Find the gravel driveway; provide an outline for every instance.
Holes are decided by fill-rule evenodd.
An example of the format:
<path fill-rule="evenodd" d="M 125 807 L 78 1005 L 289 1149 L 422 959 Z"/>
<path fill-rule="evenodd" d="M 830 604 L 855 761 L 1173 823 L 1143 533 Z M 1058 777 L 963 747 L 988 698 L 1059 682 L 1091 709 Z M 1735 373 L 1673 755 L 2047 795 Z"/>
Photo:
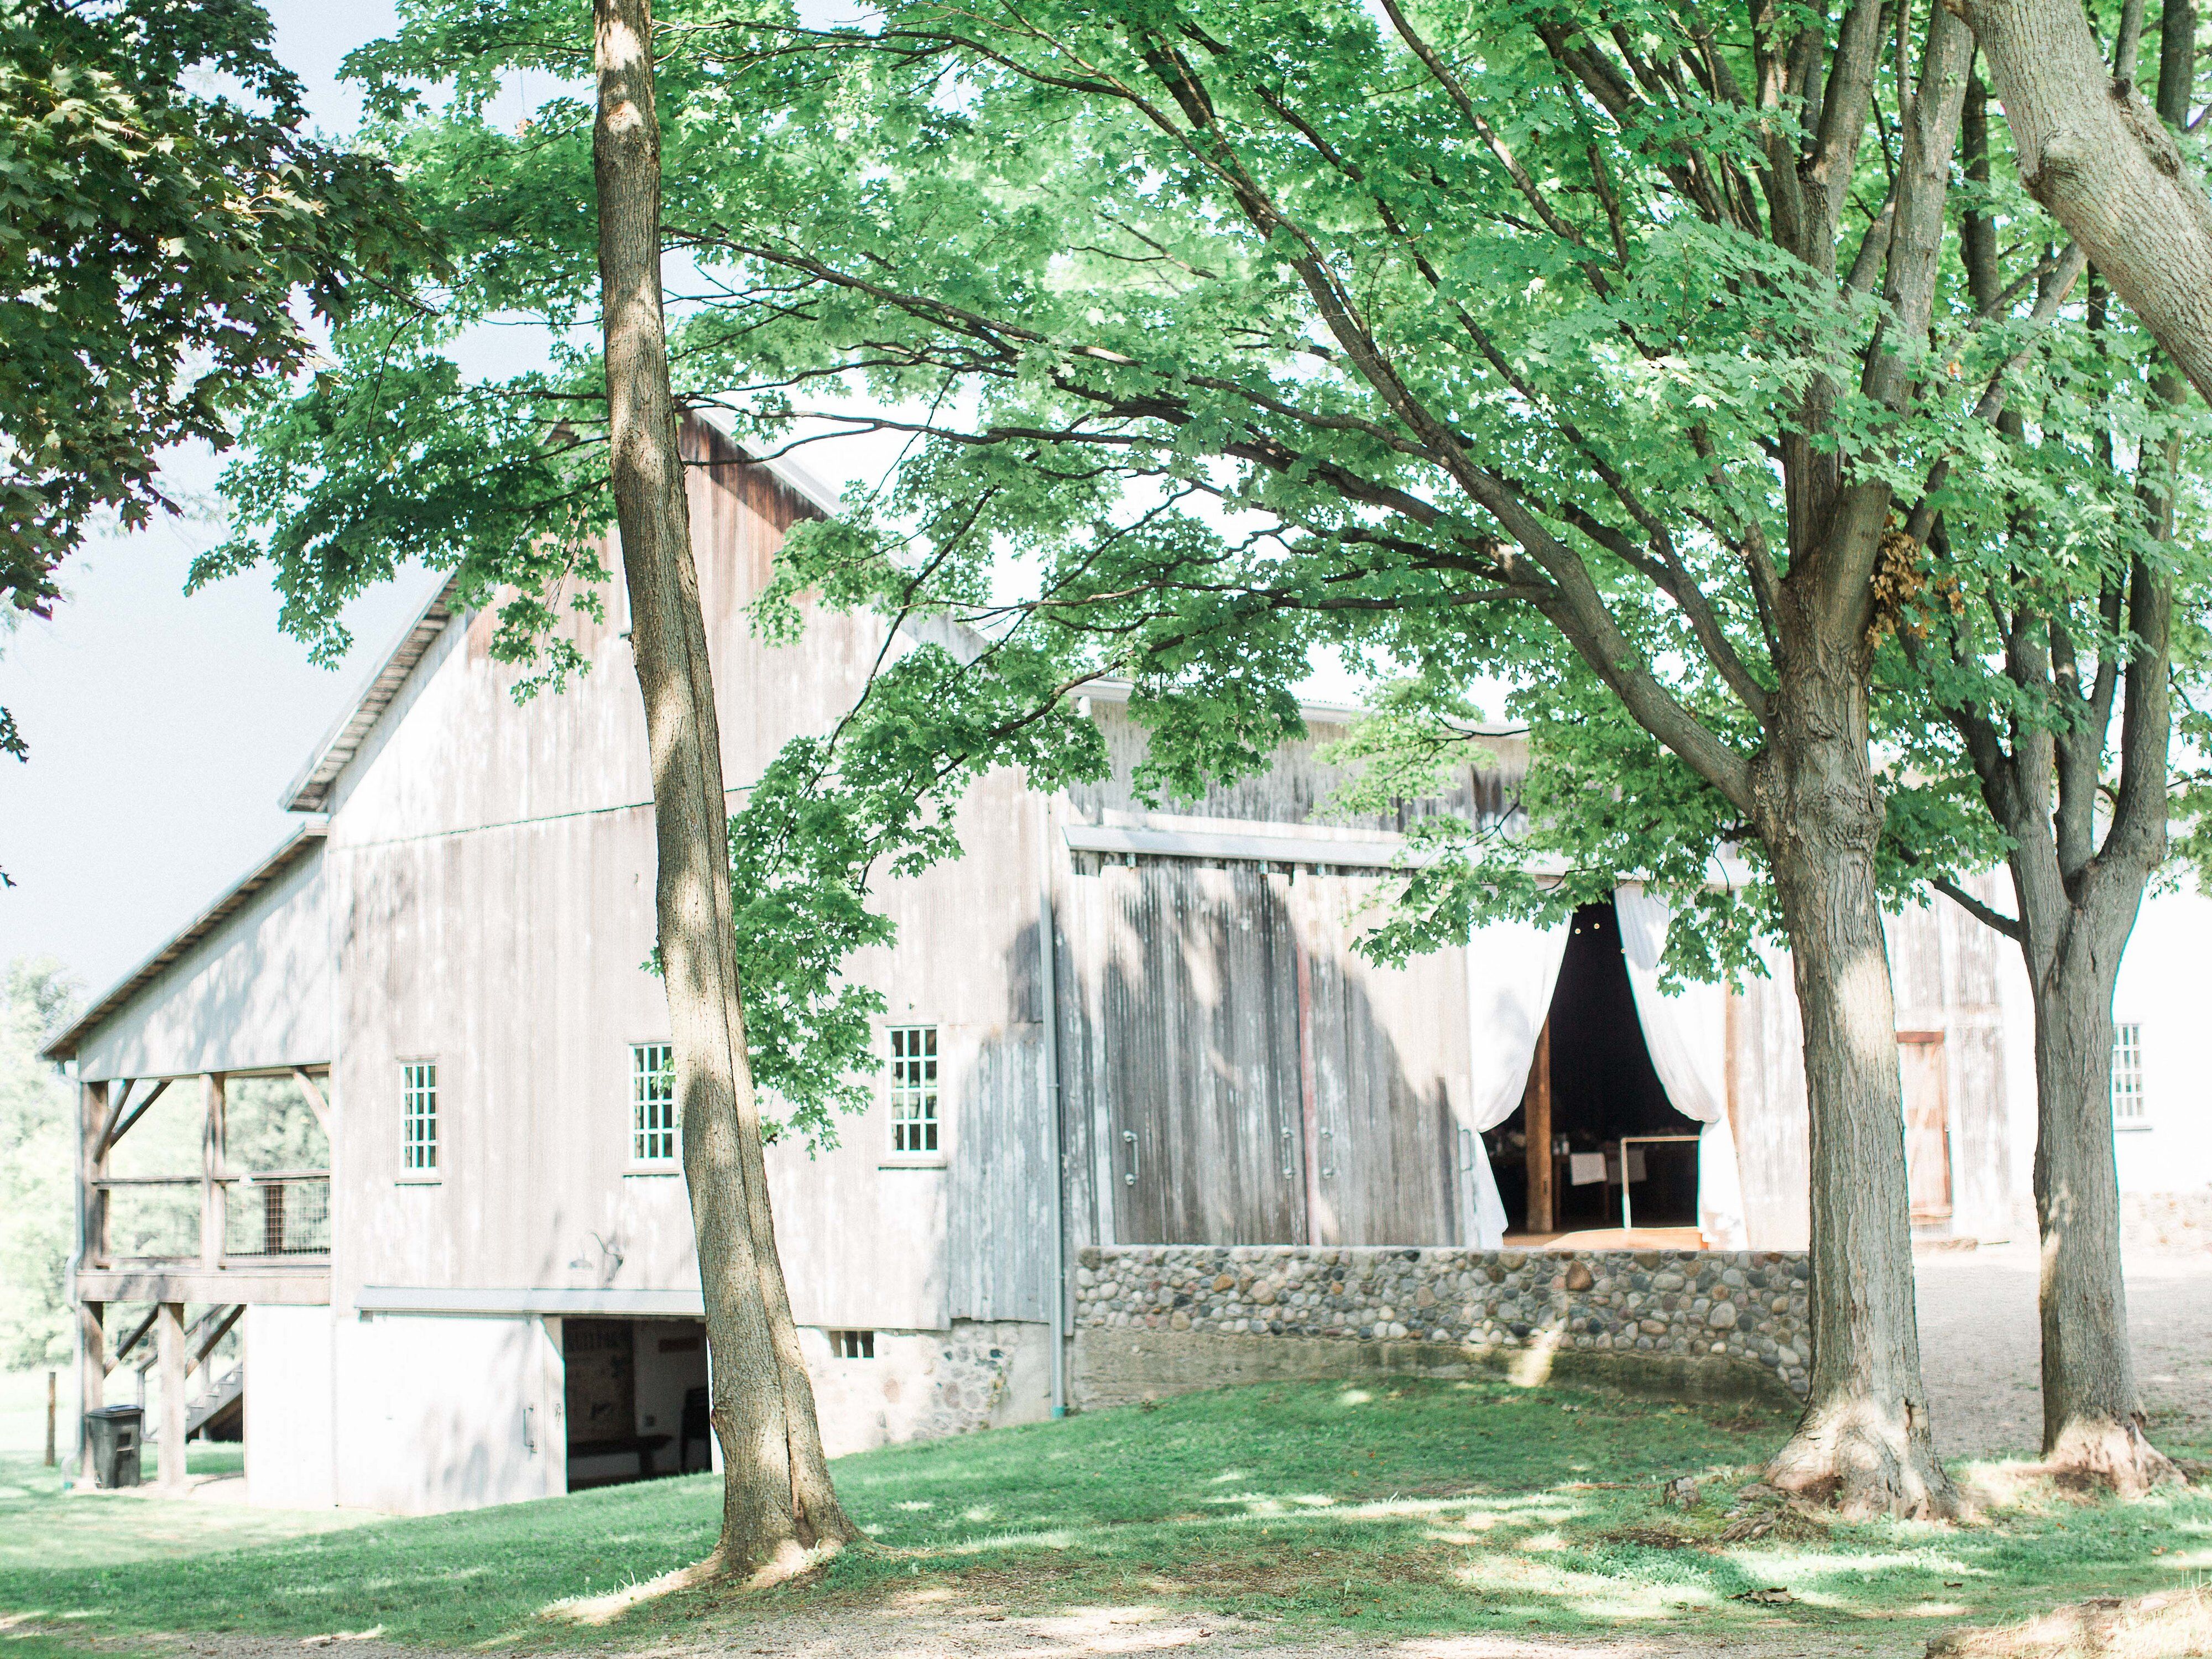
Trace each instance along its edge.
<path fill-rule="evenodd" d="M 2015 1244 L 1964 1252 L 1924 1252 L 1916 1261 L 1923 1368 L 1930 1392 L 1937 1443 L 1946 1457 L 2035 1453 L 2041 1435 L 2037 1255 L 2033 1244 Z M 2212 1439 L 2212 1252 L 2187 1255 L 2143 1252 L 2126 1261 L 2126 1291 L 2138 1376 L 2156 1433 Z"/>

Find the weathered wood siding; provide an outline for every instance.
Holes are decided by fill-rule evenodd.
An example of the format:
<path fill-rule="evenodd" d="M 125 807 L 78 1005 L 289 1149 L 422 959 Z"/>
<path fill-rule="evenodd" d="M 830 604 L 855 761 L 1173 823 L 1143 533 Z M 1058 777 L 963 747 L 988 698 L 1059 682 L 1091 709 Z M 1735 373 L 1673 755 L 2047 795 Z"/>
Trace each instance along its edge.
<path fill-rule="evenodd" d="M 1117 1232 L 1126 1243 L 1292 1243 L 1303 1236 L 1295 934 L 1269 878 L 1251 868 L 1206 867 L 1187 860 L 1146 860 L 1133 866 L 1109 863 L 1099 872 L 1108 919 L 1104 956 L 1091 969 L 1104 974 L 1104 1079 Z"/>
<path fill-rule="evenodd" d="M 311 851 L 225 921 L 86 1040 L 76 1054 L 80 1076 L 88 1079 L 157 1076 L 324 1063 L 334 1053 L 332 928 L 321 853 Z"/>
<path fill-rule="evenodd" d="M 489 658 L 490 617 L 450 628 L 424 658 L 334 788 L 329 860 L 336 873 L 345 1042 L 338 1057 L 337 1293 L 342 1303 L 364 1286 L 659 1291 L 696 1285 L 690 1215 L 681 1178 L 631 1168 L 629 1044 L 666 1038 L 662 988 L 641 969 L 653 940 L 654 847 L 645 731 L 629 651 L 616 620 L 566 623 L 592 668 L 565 692 L 514 703 L 514 672 Z M 840 1146 L 812 1156 L 792 1136 L 769 1153 L 780 1246 L 802 1323 L 940 1329 L 957 1311 L 1043 1305 L 1050 1245 L 1035 1224 L 1048 1198 L 1035 987 L 1038 805 L 1009 777 L 986 780 L 961 808 L 969 858 L 882 890 L 899 941 L 854 961 L 851 975 L 885 995 L 888 1023 L 936 1024 L 945 1054 L 941 1158 L 893 1158 L 884 1078 L 871 1110 L 840 1121 Z M 857 695 L 884 641 L 877 620 L 824 614 L 787 647 L 757 640 L 746 611 L 799 504 L 763 471 L 723 463 L 691 472 L 693 523 L 726 771 L 735 798 L 793 734 L 827 729 Z M 412 1058 L 438 1062 L 442 1157 L 435 1182 L 410 1180 L 401 1168 L 399 1066 Z M 955 1285 L 946 1247 L 960 1212 L 967 1277 Z"/>
<path fill-rule="evenodd" d="M 1453 1102 L 1468 1085 L 1465 955 L 1458 948 L 1429 953 L 1397 968 L 1381 968 L 1358 953 L 1355 944 L 1376 924 L 1392 884 L 1388 878 L 1301 873 L 1286 890 L 1307 961 L 1310 988 L 1307 1002 L 1320 1144 L 1316 1147 L 1320 1208 L 1314 1218 L 1313 1242 L 1329 1244 L 1438 1245 L 1468 1243 L 1459 1177 L 1459 1130 Z"/>
<path fill-rule="evenodd" d="M 1454 1092 L 1467 1086 L 1464 959 L 1458 951 L 1438 952 L 1397 970 L 1376 968 L 1352 951 L 1389 878 L 1164 857 L 1116 862 L 1085 855 L 1071 865 L 1060 914 L 1061 1052 L 1072 1231 L 1080 1243 L 1449 1244 L 1464 1235 Z M 1310 1144 L 1304 1108 L 1309 1079 L 1314 1104 Z"/>
<path fill-rule="evenodd" d="M 945 1253 L 949 1287 L 947 1312 L 952 1319 L 1049 1321 L 1053 1304 L 1053 1245 L 1049 1195 L 1053 1158 L 1045 1110 L 1042 1027 L 1035 1021 L 983 1030 L 957 1103 L 959 1121 L 950 1173 Z"/>
<path fill-rule="evenodd" d="M 1347 770 L 1322 757 L 1350 731 L 1346 719 L 1316 711 L 1308 720 L 1309 735 L 1280 746 L 1269 768 L 1231 783 L 1211 783 L 1198 799 L 1147 803 L 1139 797 L 1133 778 L 1146 753 L 1146 734 L 1122 703 L 1094 697 L 1091 714 L 1104 736 L 1113 769 L 1097 783 L 1073 787 L 1066 794 L 1071 815 L 1078 823 L 1121 823 L 1135 815 L 1152 819 L 1162 812 L 1201 818 L 1403 830 L 1413 820 L 1447 812 L 1493 822 L 1516 811 L 1518 781 L 1526 764 L 1526 738 L 1516 735 L 1480 738 L 1482 760 L 1465 769 L 1453 790 L 1434 798 L 1399 802 L 1390 812 L 1356 817 L 1328 810 L 1331 799 L 1352 777 Z"/>
<path fill-rule="evenodd" d="M 1945 901 L 1889 917 L 1885 922 L 1899 1031 L 1940 1033 L 1949 1114 L 1952 1233 L 1962 1237 L 2003 1238 L 2010 1231 L 2013 1200 L 2002 1012 L 1998 985 L 1998 950 L 2009 943 Z M 1748 982 L 1733 1008 L 1732 1102 L 1751 1243 L 1759 1249 L 1804 1249 L 1809 1232 L 1808 1121 L 1799 1018 L 1789 954 L 1769 952 L 1767 979 Z"/>
<path fill-rule="evenodd" d="M 1952 1231 L 1960 1237 L 2003 1237 L 2011 1227 L 2012 1193 L 2002 1009 L 1998 984 L 1998 953 L 2018 948 L 1946 899 L 1891 917 L 1887 929 L 1900 1031 L 1940 1031 L 1949 1119 Z M 1979 896 L 2002 903 L 1995 878 L 1976 883 Z M 2035 1103 L 2021 1103 L 2032 1119 Z"/>

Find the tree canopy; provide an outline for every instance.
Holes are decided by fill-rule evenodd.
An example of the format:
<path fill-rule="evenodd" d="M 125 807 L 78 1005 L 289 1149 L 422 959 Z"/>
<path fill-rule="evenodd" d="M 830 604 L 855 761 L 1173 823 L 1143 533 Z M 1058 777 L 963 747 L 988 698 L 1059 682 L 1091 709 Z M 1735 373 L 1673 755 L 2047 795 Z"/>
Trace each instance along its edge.
<path fill-rule="evenodd" d="M 0 985 L 0 1368 L 28 1369 L 63 1361 L 69 1354 L 70 1297 L 64 1275 L 70 1249 L 70 1185 L 74 1165 L 74 1095 L 56 1066 L 39 1058 L 39 1048 L 74 1017 L 82 1000 L 81 986 L 52 958 L 18 958 L 9 963 Z"/>
<path fill-rule="evenodd" d="M 301 83 L 270 54 L 269 17 L 257 0 L 113 0 L 91 4 L 0 0 L 0 593 L 15 611 L 46 614 L 62 592 L 58 569 L 103 511 L 135 527 L 155 512 L 180 510 L 161 480 L 161 452 L 186 441 L 228 448 L 241 411 L 312 362 L 316 348 L 295 302 L 331 319 L 349 315 L 393 264 L 426 252 L 388 173 L 374 157 L 329 146 L 307 135 Z M 22 756 L 26 739 L 0 709 L 0 750 Z"/>
<path fill-rule="evenodd" d="M 890 486 L 795 538 L 763 623 L 792 625 L 791 596 L 951 612 L 998 642 L 982 672 L 896 669 L 840 739 L 855 747 L 988 684 L 995 714 L 945 735 L 954 755 L 1007 727 L 1016 702 L 1101 672 L 1131 675 L 1154 741 L 1147 781 L 1171 793 L 1250 766 L 1298 724 L 1293 690 L 1319 646 L 1402 684 L 1364 744 L 1447 755 L 1468 684 L 1504 678 L 1538 732 L 1532 833 L 1593 884 L 1639 869 L 1702 916 L 1674 935 L 1685 968 L 1739 969 L 1774 915 L 1711 884 L 1715 853 L 1746 843 L 1750 767 L 1770 732 L 1781 581 L 1818 538 L 1814 510 L 1848 470 L 1893 495 L 1898 521 L 1856 599 L 1897 692 L 1924 684 L 1905 650 L 1967 590 L 1930 561 L 2005 560 L 2000 531 L 2033 499 L 2052 553 L 2004 577 L 2016 593 L 2094 596 L 2094 567 L 2125 541 L 2137 439 L 2179 416 L 2083 389 L 2142 377 L 2145 343 L 2118 316 L 2089 328 L 2080 281 L 2005 163 L 1958 179 L 1906 248 L 1895 204 L 1914 130 L 1966 76 L 1963 36 L 1933 70 L 1908 39 L 1875 55 L 1865 87 L 1825 86 L 1818 47 L 1872 19 L 1631 3 L 1583 25 L 1547 9 L 1156 4 L 971 13 L 927 4 L 884 8 L 865 29 L 813 29 L 781 8 L 660 9 L 660 73 L 678 397 L 731 415 L 760 452 L 827 430 L 892 429 L 912 441 Z M 273 557 L 302 631 L 337 642 L 337 605 L 411 554 L 507 588 L 505 649 L 564 673 L 558 606 L 592 603 L 591 539 L 605 523 L 591 346 L 592 224 L 576 208 L 588 167 L 588 108 L 556 97 L 510 132 L 483 118 L 506 70 L 574 75 L 589 45 L 572 7 L 410 8 L 398 34 L 358 54 L 387 149 L 449 240 L 459 275 L 425 307 L 367 312 L 339 333 L 341 365 L 262 419 L 231 489 L 263 534 L 241 535 L 208 569 Z M 1888 799 L 1891 891 L 1995 856 L 1984 816 L 1917 740 Z M 1456 932 L 1476 908 L 1558 906 L 1581 895 L 1518 878 L 1531 847 L 1464 842 L 1430 869 L 1385 944 L 1406 950 Z M 552 344 L 544 372 L 472 384 L 446 356 L 456 333 L 492 317 L 537 319 Z M 1932 268 L 1917 329 L 1884 296 L 1893 250 Z M 2007 241 L 1994 289 L 1963 258 L 1970 222 Z M 1891 696 L 1899 759 L 1928 711 Z M 2012 443 L 1997 416 L 2033 404 L 2035 441 Z M 820 755 L 790 775 L 836 776 Z"/>

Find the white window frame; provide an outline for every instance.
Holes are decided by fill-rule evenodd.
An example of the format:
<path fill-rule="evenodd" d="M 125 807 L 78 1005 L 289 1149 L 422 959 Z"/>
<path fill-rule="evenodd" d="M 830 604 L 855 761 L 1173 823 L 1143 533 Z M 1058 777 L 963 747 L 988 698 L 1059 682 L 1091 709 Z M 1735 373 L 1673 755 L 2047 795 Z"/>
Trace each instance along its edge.
<path fill-rule="evenodd" d="M 2149 1129 L 2142 1036 L 2143 1026 L 2141 1021 L 2115 1021 L 2110 1074 L 2110 1096 L 2115 1129 L 2122 1131 Z"/>
<path fill-rule="evenodd" d="M 890 1158 L 896 1162 L 940 1164 L 945 1161 L 947 1144 L 941 1087 L 944 1045 L 941 1028 L 933 1023 L 904 1022 L 888 1027 L 886 1039 L 889 1059 L 887 1079 L 890 1110 Z"/>
<path fill-rule="evenodd" d="M 441 1080 L 438 1074 L 439 1062 L 434 1057 L 414 1057 L 401 1060 L 401 1179 L 412 1182 L 435 1182 L 441 1178 Z"/>
<path fill-rule="evenodd" d="M 629 1121 L 630 1169 L 638 1173 L 672 1173 L 680 1170 L 681 1151 L 680 1127 L 675 1096 L 672 1042 L 666 1039 L 629 1044 L 631 1113 Z M 658 1097 L 648 1092 L 655 1080 L 665 1079 L 665 1095 Z M 654 1107 L 665 1107 L 665 1121 L 655 1121 Z M 660 1066 L 647 1066 L 648 1056 L 659 1055 Z"/>

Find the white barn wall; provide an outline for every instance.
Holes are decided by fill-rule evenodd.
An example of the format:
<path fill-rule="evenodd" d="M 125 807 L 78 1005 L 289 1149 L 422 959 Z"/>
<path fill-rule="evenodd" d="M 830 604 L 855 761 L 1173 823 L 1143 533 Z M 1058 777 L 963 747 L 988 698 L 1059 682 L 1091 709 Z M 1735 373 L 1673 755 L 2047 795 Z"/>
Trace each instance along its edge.
<path fill-rule="evenodd" d="M 2034 1102 L 2031 1048 L 2024 1094 L 2018 1068 L 2028 1040 L 2026 1011 L 2011 1006 L 2019 953 L 2011 944 L 1945 900 L 1885 919 L 1898 1030 L 1942 1032 L 1949 1115 L 1954 1237 L 1997 1242 L 2016 1231 L 2017 1203 L 2027 1192 L 2027 1171 L 2018 1164 L 2018 1127 L 2025 1115 L 2032 1155 Z M 1763 951 L 1766 977 L 1747 981 L 1732 1003 L 1729 1091 L 1751 1245 L 1760 1249 L 1802 1249 L 1809 1241 L 1809 1121 L 1802 1058 L 1802 1038 L 1790 954 L 1783 949 Z"/>
<path fill-rule="evenodd" d="M 2146 1115 L 2141 1128 L 2116 1128 L 2115 1152 L 2118 1184 L 2123 1195 L 2203 1195 L 2212 1189 L 2212 1022 L 2205 1015 L 2206 940 L 2212 938 L 2212 902 L 2190 884 L 2146 898 L 2122 961 L 2114 995 L 2114 1021 L 2140 1024 L 2143 1030 Z M 2033 1237 L 2033 1171 L 2037 1135 L 2033 1004 L 2026 967 L 2017 948 L 2008 944 L 2000 958 L 2008 1087 L 2016 1105 L 2011 1117 L 2010 1161 L 2014 1175 L 2017 1237 Z"/>
<path fill-rule="evenodd" d="M 251 1384 L 244 1395 L 246 1476 L 248 1501 L 258 1506 L 290 1509 L 329 1507 L 337 1502 L 335 1335 L 331 1311 L 324 1306 L 251 1305 L 242 1321 L 244 1356 Z"/>
<path fill-rule="evenodd" d="M 685 1187 L 673 1172 L 631 1169 L 629 1044 L 666 1038 L 664 990 L 641 966 L 653 946 L 655 855 L 645 733 L 629 644 L 614 624 L 564 624 L 594 668 L 565 691 L 515 704 L 516 671 L 490 660 L 493 617 L 461 615 L 433 641 L 334 782 L 325 851 L 234 916 L 86 1048 L 110 1057 L 107 1073 L 331 1061 L 334 1238 L 330 1310 L 256 1309 L 248 1327 L 266 1492 L 410 1513 L 518 1500 L 566 1489 L 559 1312 L 670 1316 L 696 1307 L 698 1279 Z M 1123 768 L 1115 779 L 1047 802 L 1002 772 L 969 789 L 957 809 L 965 859 L 878 890 L 900 936 L 848 969 L 886 998 L 883 1024 L 933 1024 L 940 1034 L 943 1139 L 934 1159 L 892 1154 L 885 1076 L 817 1155 L 787 1137 L 768 1157 L 781 1254 L 831 1437 L 841 1448 L 1030 1418 L 1048 1410 L 1052 1149 L 1038 951 L 1039 883 L 1052 885 L 1059 921 L 1058 1037 L 1067 1135 L 1060 1157 L 1072 1243 L 1112 1238 L 1118 1186 L 1103 1077 L 1103 950 L 1126 916 L 1101 908 L 1097 858 L 1078 879 L 1065 825 L 1309 823 L 1336 780 L 1318 753 L 1343 728 L 1325 717 L 1268 772 L 1157 819 L 1127 787 L 1140 734 L 1110 696 L 1094 711 Z M 746 612 L 798 502 L 763 472 L 720 466 L 690 472 L 702 592 L 732 804 L 792 735 L 828 729 L 859 693 L 883 643 L 878 620 L 822 614 L 788 647 L 755 640 Z M 1297 920 L 1320 1010 L 1344 973 L 1370 999 L 1375 1052 L 1395 1055 L 1431 1107 L 1463 1085 L 1470 1046 L 1455 951 L 1393 975 L 1331 965 L 1353 929 L 1323 898 L 1366 890 L 1370 878 L 1271 871 L 1256 878 Z M 1736 1102 L 1748 1189 L 1764 1179 L 1770 1249 L 1802 1220 L 1803 1106 L 1785 961 L 1765 1004 L 1739 1007 Z M 421 1058 L 439 1065 L 441 1160 L 433 1182 L 401 1168 L 400 1065 Z M 1917 959 L 1931 1025 L 1971 989 L 1942 937 Z M 878 1360 L 834 1359 L 823 1328 L 874 1330 Z M 1504 812 L 1500 781 L 1469 775 L 1459 801 Z M 1364 827 L 1391 830 L 1429 805 L 1413 803 Z"/>
<path fill-rule="evenodd" d="M 2206 1011 L 2208 940 L 2212 942 L 2212 903 L 2193 884 L 2147 900 L 2121 964 L 2114 1000 L 2114 1019 L 2142 1026 L 2146 1110 L 2144 1128 L 2119 1132 L 2116 1148 L 2121 1190 L 2126 1194 L 2188 1194 L 2212 1188 L 2212 1021 Z"/>
<path fill-rule="evenodd" d="M 325 1062 L 332 1054 L 333 955 L 322 854 L 309 849 L 295 866 L 248 900 L 97 1031 L 77 1051 L 78 1075 L 87 1079 L 146 1077 Z"/>
<path fill-rule="evenodd" d="M 628 641 L 613 627 L 576 617 L 567 626 L 594 667 L 565 691 L 514 703 L 516 672 L 490 660 L 491 616 L 458 618 L 428 651 L 334 789 L 329 860 L 338 874 L 337 939 L 346 1039 L 336 1084 L 346 1103 L 340 1134 L 335 1296 L 343 1308 L 365 1287 L 696 1291 L 690 1217 L 681 1180 L 630 1170 L 629 1044 L 667 1037 L 665 994 L 641 966 L 653 945 L 655 859 L 646 736 Z M 849 975 L 886 995 L 890 1018 L 938 1024 L 945 1053 L 946 1142 L 935 1168 L 893 1167 L 883 1074 L 870 1111 L 839 1121 L 840 1146 L 811 1158 L 794 1139 L 770 1150 L 771 1180 L 795 1314 L 805 1324 L 944 1329 L 953 1317 L 945 1262 L 947 1219 L 970 1091 L 987 1079 L 1002 1093 L 1008 1065 L 1036 1073 L 1035 930 L 1037 806 L 1010 774 L 974 789 L 960 808 L 969 858 L 879 891 L 901 933 L 890 949 L 864 953 Z M 878 620 L 823 616 L 793 646 L 770 647 L 754 637 L 745 608 L 767 577 L 773 545 L 797 508 L 763 474 L 747 472 L 727 489 L 695 471 L 692 502 L 726 767 L 734 797 L 797 732 L 825 729 L 850 705 L 879 654 Z M 410 1180 L 400 1167 L 399 1066 L 415 1058 L 438 1063 L 441 1146 L 436 1181 Z M 994 1281 L 1022 1280 L 1042 1316 L 1035 1237 L 1010 1225 L 990 1242 L 1029 1259 Z M 1041 1078 L 1012 1109 L 1041 1122 Z"/>
<path fill-rule="evenodd" d="M 557 1318 L 380 1315 L 371 1318 L 342 1317 L 336 1322 L 337 1498 L 341 1504 L 404 1514 L 432 1513 L 556 1496 L 566 1490 L 563 1371 Z"/>
<path fill-rule="evenodd" d="M 2007 941 L 2007 948 L 2000 953 L 1996 976 L 2007 1038 L 2004 1058 L 2004 1073 L 2008 1097 L 2014 1108 L 2008 1115 L 2008 1162 L 2012 1176 L 2014 1212 L 2014 1234 L 2025 1240 L 2036 1237 L 2033 1178 L 2038 1134 L 2039 1097 L 2035 1066 L 2033 1011 L 2031 989 L 2024 959 L 2017 945 Z"/>
<path fill-rule="evenodd" d="M 2009 1166 L 2014 1095 L 2008 1087 L 2007 1035 L 1999 975 L 2004 957 L 2018 957 L 2018 947 L 1947 899 L 1938 898 L 1888 918 L 1886 928 L 1892 965 L 1898 1030 L 1942 1031 L 1950 1122 L 1953 1214 L 1949 1229 L 1955 1237 L 1999 1241 L 2013 1231 L 2014 1188 Z M 1971 884 L 1978 896 L 2002 905 L 2001 878 L 1985 875 Z M 2024 1099 L 2032 1115 L 2034 1097 L 2032 1091 Z"/>

